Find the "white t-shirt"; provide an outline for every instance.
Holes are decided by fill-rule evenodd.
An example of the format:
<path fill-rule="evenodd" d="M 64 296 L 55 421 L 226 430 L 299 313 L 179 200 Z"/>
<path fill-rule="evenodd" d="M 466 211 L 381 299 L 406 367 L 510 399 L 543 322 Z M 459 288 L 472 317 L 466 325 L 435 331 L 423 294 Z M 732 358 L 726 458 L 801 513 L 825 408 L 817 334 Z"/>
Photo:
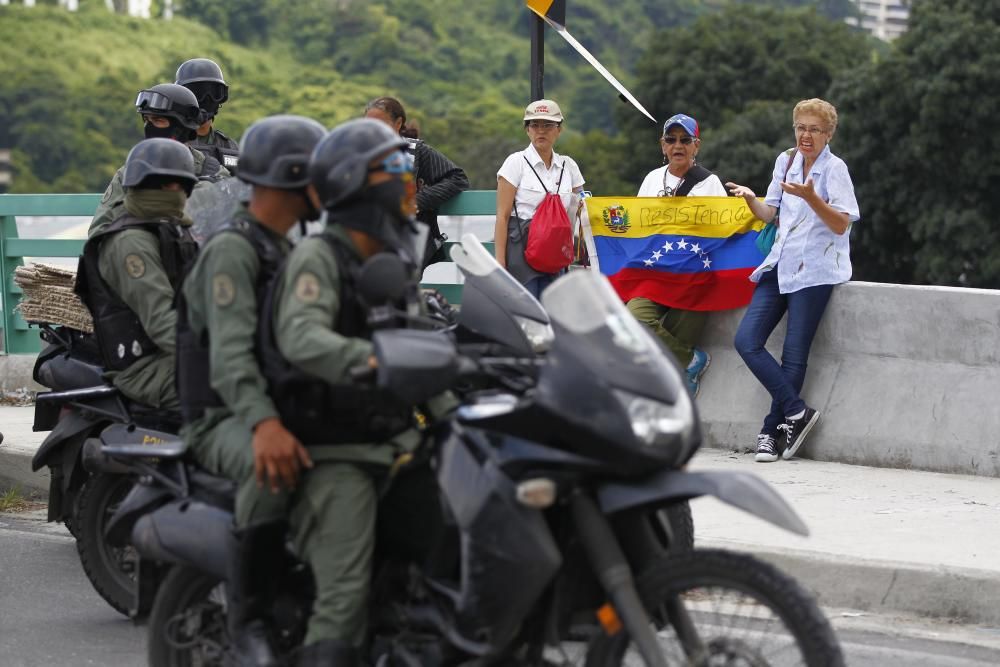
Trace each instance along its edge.
<path fill-rule="evenodd" d="M 498 180 L 501 176 L 516 188 L 514 203 L 517 216 L 523 219 L 531 219 L 544 198 L 546 191 L 552 193 L 556 192 L 557 182 L 559 192 L 570 219 L 575 216 L 578 199 L 572 190 L 582 187 L 585 181 L 579 168 L 573 159 L 553 152 L 551 166 L 546 168 L 545 164 L 533 146 L 529 144 L 525 150 L 509 155 L 497 173 Z M 529 167 L 529 162 L 539 176 L 534 175 Z M 565 172 L 560 183 L 560 173 L 564 167 Z M 545 189 L 539 181 L 539 178 L 545 183 Z"/>
<path fill-rule="evenodd" d="M 670 192 L 675 192 L 681 183 L 682 179 L 668 172 L 668 164 L 652 171 L 646 176 L 641 185 L 637 196 L 646 197 L 668 196 L 664 194 L 665 188 L 669 188 Z M 727 193 L 719 177 L 714 174 L 695 185 L 688 194 L 688 196 L 727 196 Z"/>

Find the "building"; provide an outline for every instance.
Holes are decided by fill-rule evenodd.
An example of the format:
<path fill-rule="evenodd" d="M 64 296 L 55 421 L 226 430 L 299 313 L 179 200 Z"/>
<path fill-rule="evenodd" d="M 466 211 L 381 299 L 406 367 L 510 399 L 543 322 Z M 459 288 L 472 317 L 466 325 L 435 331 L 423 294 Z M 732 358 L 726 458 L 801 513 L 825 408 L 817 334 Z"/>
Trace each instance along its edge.
<path fill-rule="evenodd" d="M 847 23 L 855 26 L 859 26 L 864 30 L 881 39 L 889 41 L 894 40 L 906 31 L 909 15 L 909 0 L 853 0 L 859 10 L 860 16 L 848 18 Z"/>

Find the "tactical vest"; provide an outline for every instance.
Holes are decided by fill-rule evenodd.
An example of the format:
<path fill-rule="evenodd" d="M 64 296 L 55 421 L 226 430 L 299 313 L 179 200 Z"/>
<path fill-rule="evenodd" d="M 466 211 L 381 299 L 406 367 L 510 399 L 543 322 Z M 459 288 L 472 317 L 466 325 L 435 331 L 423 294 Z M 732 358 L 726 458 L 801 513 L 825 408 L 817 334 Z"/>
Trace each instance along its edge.
<path fill-rule="evenodd" d="M 352 383 L 332 384 L 299 370 L 284 358 L 278 347 L 274 333 L 276 279 L 268 291 L 258 329 L 258 357 L 269 386 L 269 393 L 279 413 L 284 426 L 305 445 L 351 444 L 385 441 L 412 427 L 414 411 L 384 390 Z M 331 323 L 333 330 L 346 337 L 370 339 L 373 333 L 367 322 L 367 310 L 359 300 L 355 281 L 360 266 L 356 258 L 342 240 L 323 232 L 318 236 L 328 243 L 336 259 L 339 276 L 339 310 L 336 321 Z"/>
<path fill-rule="evenodd" d="M 100 274 L 99 265 L 100 248 L 112 235 L 130 229 L 141 229 L 155 235 L 159 242 L 161 261 L 171 286 L 176 293 L 187 268 L 196 256 L 198 247 L 188 228 L 181 225 L 174 218 L 152 219 L 141 219 L 125 214 L 87 241 L 79 261 L 75 290 L 92 314 L 95 333 L 101 352 L 105 368 L 109 370 L 124 370 L 140 359 L 160 351 L 144 329 L 137 314 L 117 295 Z"/>
<path fill-rule="evenodd" d="M 207 329 L 199 335 L 192 330 L 189 322 L 187 305 L 183 290 L 177 290 L 177 333 L 176 384 L 183 420 L 187 423 L 199 419 L 207 408 L 223 407 L 225 403 L 211 386 L 210 343 Z M 233 225 L 218 232 L 239 234 L 249 242 L 255 251 L 260 263 L 256 277 L 255 290 L 259 319 L 261 306 L 265 299 L 267 290 L 282 265 L 284 255 L 270 232 L 260 225 L 245 219 L 237 219 Z"/>
<path fill-rule="evenodd" d="M 213 131 L 216 135 L 216 143 L 206 143 L 202 141 L 200 136 L 188 145 L 202 152 L 208 157 L 212 157 L 235 176 L 237 170 L 239 154 L 240 154 L 238 144 L 221 132 L 213 129 Z"/>

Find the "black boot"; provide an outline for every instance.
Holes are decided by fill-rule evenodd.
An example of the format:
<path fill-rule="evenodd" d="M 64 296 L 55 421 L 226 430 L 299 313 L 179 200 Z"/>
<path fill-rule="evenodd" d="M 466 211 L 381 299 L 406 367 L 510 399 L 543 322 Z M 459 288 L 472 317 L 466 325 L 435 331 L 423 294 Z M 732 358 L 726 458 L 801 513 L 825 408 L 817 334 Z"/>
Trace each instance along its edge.
<path fill-rule="evenodd" d="M 228 628 L 237 665 L 250 667 L 271 667 L 279 664 L 269 637 L 269 610 L 273 600 L 274 584 L 285 561 L 285 542 L 288 524 L 282 521 L 255 524 L 236 531 L 237 549 L 235 561 L 231 564 L 232 570 L 226 587 L 228 600 Z"/>
<path fill-rule="evenodd" d="M 307 645 L 300 649 L 297 663 L 298 667 L 360 667 L 360 656 L 358 650 L 350 644 L 341 640 L 327 639 Z"/>

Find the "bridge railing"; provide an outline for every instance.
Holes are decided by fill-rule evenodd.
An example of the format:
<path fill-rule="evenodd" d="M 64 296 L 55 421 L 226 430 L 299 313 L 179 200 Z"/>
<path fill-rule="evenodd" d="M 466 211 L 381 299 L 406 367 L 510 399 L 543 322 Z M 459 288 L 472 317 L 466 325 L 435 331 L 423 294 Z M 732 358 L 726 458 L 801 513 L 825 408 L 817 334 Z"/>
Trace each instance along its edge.
<path fill-rule="evenodd" d="M 101 198 L 101 194 L 0 194 L 0 273 L 3 313 L 1 324 L 3 331 L 3 354 L 36 354 L 41 344 L 36 330 L 30 328 L 15 308 L 21 298 L 21 291 L 14 281 L 16 267 L 23 265 L 24 258 L 78 257 L 86 239 L 53 239 L 19 238 L 16 218 L 34 216 L 92 216 Z M 495 191 L 469 191 L 461 194 L 444 205 L 439 214 L 450 216 L 491 216 L 495 214 Z M 439 290 L 453 303 L 461 303 L 461 284 L 424 284 Z"/>

